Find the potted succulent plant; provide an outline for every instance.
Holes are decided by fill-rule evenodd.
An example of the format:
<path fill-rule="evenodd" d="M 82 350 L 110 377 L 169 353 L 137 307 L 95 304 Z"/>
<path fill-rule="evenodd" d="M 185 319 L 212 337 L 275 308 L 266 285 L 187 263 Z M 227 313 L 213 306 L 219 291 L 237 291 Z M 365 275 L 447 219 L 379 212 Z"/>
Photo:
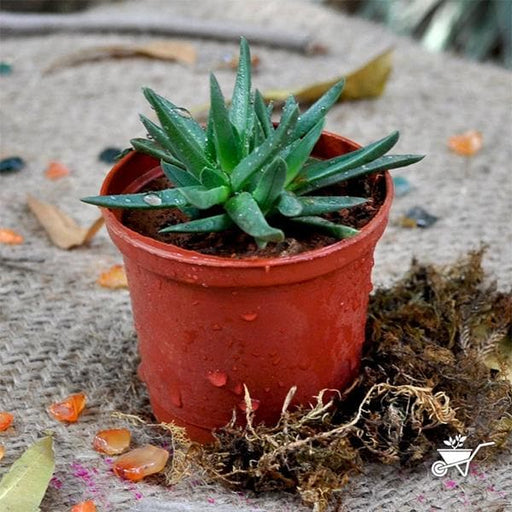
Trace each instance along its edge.
<path fill-rule="evenodd" d="M 271 422 L 278 419 L 284 397 L 292 386 L 296 386 L 295 403 L 307 404 L 322 388 L 343 389 L 357 376 L 364 333 L 374 248 L 385 227 L 392 198 L 392 182 L 386 170 L 411 164 L 423 158 L 416 155 L 385 155 L 398 140 L 397 132 L 365 147 L 323 130 L 326 112 L 337 101 L 344 84 L 339 82 L 302 114 L 293 96 L 285 102 L 279 123 L 272 123 L 272 105 L 266 105 L 261 94 L 251 90 L 250 52 L 246 39 L 241 40 L 238 71 L 231 102 L 227 105 L 215 76 L 211 76 L 211 106 L 205 128 L 183 110 L 150 89 L 143 90 L 161 125 L 141 116 L 150 138 L 131 140 L 134 150 L 122 158 L 106 177 L 99 196 L 83 198 L 85 202 L 101 206 L 110 236 L 123 254 L 141 355 L 140 375 L 147 385 L 155 417 L 185 426 L 193 439 L 210 440 L 211 431 L 228 423 L 234 409 L 247 409 L 245 390 L 249 390 L 256 419 Z"/>

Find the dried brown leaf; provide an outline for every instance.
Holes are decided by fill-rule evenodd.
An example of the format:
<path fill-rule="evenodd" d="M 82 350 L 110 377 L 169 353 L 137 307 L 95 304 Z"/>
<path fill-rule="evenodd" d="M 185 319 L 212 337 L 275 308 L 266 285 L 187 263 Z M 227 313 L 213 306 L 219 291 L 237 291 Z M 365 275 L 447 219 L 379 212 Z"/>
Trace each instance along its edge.
<path fill-rule="evenodd" d="M 29 195 L 27 201 L 29 207 L 47 233 L 53 243 L 58 247 L 66 250 L 75 247 L 83 245 L 89 242 L 102 226 L 104 222 L 102 217 L 98 218 L 90 227 L 86 228 L 81 227 L 70 217 L 61 210 L 52 204 L 41 201 Z"/>
<path fill-rule="evenodd" d="M 90 62 L 107 59 L 139 57 L 145 57 L 155 59 L 180 62 L 189 65 L 195 64 L 197 57 L 197 52 L 195 46 L 189 43 L 167 40 L 157 40 L 152 42 L 140 45 L 126 44 L 119 44 L 86 48 L 79 51 L 60 58 L 53 62 L 45 71 L 47 74 L 66 67 L 70 67 Z"/>

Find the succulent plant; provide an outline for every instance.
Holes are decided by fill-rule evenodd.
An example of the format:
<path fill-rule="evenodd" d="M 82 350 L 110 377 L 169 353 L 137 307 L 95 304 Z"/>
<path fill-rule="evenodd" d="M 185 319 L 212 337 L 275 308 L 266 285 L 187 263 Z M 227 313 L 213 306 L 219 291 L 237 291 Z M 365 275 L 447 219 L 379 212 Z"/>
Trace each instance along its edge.
<path fill-rule="evenodd" d="M 148 139 L 131 139 L 134 150 L 154 156 L 161 161 L 161 168 L 174 187 L 154 192 L 86 197 L 82 201 L 103 207 L 139 209 L 178 208 L 191 220 L 163 228 L 160 232 L 218 232 L 236 226 L 253 237 L 261 248 L 269 242 L 280 242 L 285 236 L 283 230 L 271 225 L 280 216 L 278 226 L 297 223 L 325 232 L 340 239 L 357 234 L 357 229 L 332 222 L 321 215 L 364 203 L 367 199 L 361 197 L 314 195 L 315 191 L 357 177 L 414 163 L 424 157 L 416 155 L 385 155 L 398 140 L 398 132 L 352 152 L 325 161 L 312 158 L 311 153 L 323 130 L 326 113 L 337 102 L 345 81 L 338 82 L 301 115 L 296 101 L 291 95 L 284 104 L 280 121 L 275 126 L 272 121 L 272 104 L 266 105 L 261 92 L 251 90 L 250 48 L 244 37 L 240 44 L 240 58 L 231 102 L 227 105 L 215 75 L 210 75 L 211 104 L 207 123 L 204 128 L 184 110 L 148 88 L 143 89 L 144 95 L 156 113 L 160 127 L 145 116 L 140 116 L 149 135 Z"/>

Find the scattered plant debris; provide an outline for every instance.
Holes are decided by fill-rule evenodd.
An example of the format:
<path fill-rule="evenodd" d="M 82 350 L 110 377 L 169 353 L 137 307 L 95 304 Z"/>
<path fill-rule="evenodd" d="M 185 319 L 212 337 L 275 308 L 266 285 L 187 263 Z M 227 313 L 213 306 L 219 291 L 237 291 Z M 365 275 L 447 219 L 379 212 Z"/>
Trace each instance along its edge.
<path fill-rule="evenodd" d="M 98 159 L 103 162 L 108 164 L 112 164 L 116 162 L 118 159 L 123 150 L 119 148 L 115 147 L 106 147 L 106 148 L 102 150 L 100 154 L 98 155 Z"/>
<path fill-rule="evenodd" d="M 25 164 L 24 160 L 19 157 L 15 156 L 14 157 L 10 157 L 0 160 L 0 173 L 16 172 L 24 168 Z"/>
<path fill-rule="evenodd" d="M 7 228 L 0 228 L 0 243 L 8 245 L 21 245 L 24 241 L 24 237 L 17 232 L 11 229 Z"/>
<path fill-rule="evenodd" d="M 117 289 L 123 289 L 128 287 L 127 279 L 123 265 L 118 264 L 111 267 L 111 268 L 106 271 L 101 273 L 97 281 L 99 285 L 106 288 Z"/>
<path fill-rule="evenodd" d="M 290 490 L 298 492 L 304 501 L 318 511 L 325 511 L 333 493 L 340 489 L 354 472 L 361 470 L 364 462 L 373 461 L 384 463 L 417 464 L 453 435 L 467 435 L 474 439 L 496 442 L 494 452 L 506 443 L 512 431 L 512 385 L 506 378 L 506 364 L 500 360 L 500 370 L 489 370 L 484 360 L 512 330 L 512 293 L 499 293 L 494 285 L 485 283 L 481 265 L 482 251 L 472 253 L 464 260 L 445 270 L 413 263 L 409 274 L 392 288 L 378 290 L 371 300 L 361 375 L 352 387 L 338 398 L 326 399 L 324 390 L 311 409 L 287 410 L 295 390 L 290 390 L 277 426 L 254 425 L 249 393 L 246 389 L 246 426 L 242 427 L 233 422 L 215 434 L 216 443 L 197 448 L 196 458 L 212 477 L 234 488 L 246 488 L 258 491 Z"/>
<path fill-rule="evenodd" d="M 427 228 L 431 226 L 436 223 L 439 218 L 429 213 L 423 208 L 419 206 L 416 206 L 412 208 L 401 218 L 400 223 L 402 227 L 411 228 Z"/>
<path fill-rule="evenodd" d="M 83 411 L 85 407 L 87 399 L 86 395 L 83 393 L 77 393 L 69 396 L 63 400 L 52 404 L 49 408 L 49 414 L 59 421 L 71 423 L 76 422 Z"/>
<path fill-rule="evenodd" d="M 195 46 L 189 43 L 166 40 L 160 40 L 140 45 L 126 44 L 119 44 L 95 47 L 83 49 L 78 52 L 61 57 L 46 68 L 45 72 L 48 73 L 54 72 L 63 68 L 74 66 L 94 61 L 117 58 L 122 58 L 143 57 L 171 61 L 175 61 L 189 65 L 195 64 L 197 57 L 197 52 Z"/>
<path fill-rule="evenodd" d="M 45 171 L 44 174 L 47 179 L 55 181 L 67 176 L 71 173 L 68 167 L 61 163 L 56 161 L 51 161 Z"/>
<path fill-rule="evenodd" d="M 98 218 L 89 228 L 82 228 L 71 218 L 54 205 L 39 200 L 29 195 L 27 201 L 29 207 L 47 233 L 53 243 L 58 247 L 64 249 L 69 249 L 86 244 L 91 240 L 103 225 L 104 221 L 102 217 Z"/>
<path fill-rule="evenodd" d="M 34 511 L 38 510 L 52 476 L 55 466 L 52 437 L 48 436 L 38 441 L 26 450 L 4 475 L 0 482 L 0 511 Z"/>
<path fill-rule="evenodd" d="M 461 156 L 473 156 L 481 150 L 483 146 L 483 137 L 480 131 L 471 130 L 464 133 L 449 137 L 448 144 L 449 149 Z"/>
<path fill-rule="evenodd" d="M 11 413 L 7 412 L 0 412 L 0 432 L 6 431 L 12 424 L 14 420 L 14 416 Z"/>

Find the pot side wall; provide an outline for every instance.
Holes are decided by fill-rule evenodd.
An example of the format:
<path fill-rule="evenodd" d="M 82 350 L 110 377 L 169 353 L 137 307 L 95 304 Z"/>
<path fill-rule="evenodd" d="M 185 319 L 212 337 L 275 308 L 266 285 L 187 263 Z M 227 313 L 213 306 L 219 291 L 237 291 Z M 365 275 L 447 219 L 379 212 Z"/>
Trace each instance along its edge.
<path fill-rule="evenodd" d="M 235 409 L 239 417 L 244 417 L 244 383 L 249 390 L 256 413 L 256 420 L 274 424 L 279 417 L 284 398 L 292 386 L 297 386 L 294 403 L 308 405 L 323 388 L 342 389 L 350 384 L 357 375 L 364 336 L 374 248 L 386 225 L 392 198 L 392 182 L 387 172 L 385 176 L 386 199 L 380 210 L 359 235 L 324 248 L 290 257 L 261 260 L 235 260 L 203 255 L 158 242 L 133 232 L 121 224 L 119 211 L 103 210 L 109 234 L 123 255 L 128 279 L 141 359 L 139 374 L 147 385 L 153 410 L 158 420 L 185 426 L 190 436 L 197 441 L 211 441 L 211 430 L 226 425 Z M 102 195 L 136 191 L 148 181 L 148 175 L 154 172 L 155 160 L 133 152 L 115 166 L 103 184 Z M 321 155 L 328 158 L 359 147 L 354 143 L 332 134 L 324 134 L 320 141 Z"/>

